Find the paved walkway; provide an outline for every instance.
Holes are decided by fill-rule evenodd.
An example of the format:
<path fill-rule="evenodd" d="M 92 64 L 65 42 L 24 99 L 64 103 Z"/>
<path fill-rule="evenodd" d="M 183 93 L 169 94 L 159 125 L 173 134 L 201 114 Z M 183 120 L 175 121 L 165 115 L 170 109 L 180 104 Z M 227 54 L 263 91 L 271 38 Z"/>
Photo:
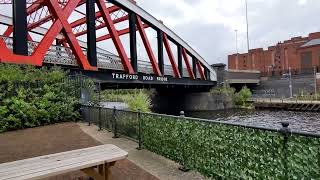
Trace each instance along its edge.
<path fill-rule="evenodd" d="M 62 123 L 60 124 L 52 125 L 4 133 L 0 133 L 0 164 L 6 162 L 29 158 L 44 155 L 62 152 L 77 149 L 100 145 L 101 143 L 82 131 L 78 125 L 74 123 Z M 115 166 L 111 168 L 113 180 L 157 180 L 157 178 L 133 163 L 130 160 L 126 159 L 117 162 Z M 87 177 L 79 171 L 65 174 L 46 179 L 47 180 L 87 180 Z"/>
<path fill-rule="evenodd" d="M 127 151 L 129 155 L 128 159 L 140 167 L 153 175 L 158 178 L 164 180 L 195 180 L 206 179 L 198 173 L 191 171 L 186 173 L 179 170 L 180 165 L 174 162 L 156 154 L 146 150 L 137 150 L 138 144 L 130 140 L 124 138 L 112 139 L 113 134 L 107 131 L 98 131 L 98 127 L 93 125 L 89 126 L 83 123 L 79 123 L 80 128 L 96 140 L 104 144 L 113 144 Z"/>

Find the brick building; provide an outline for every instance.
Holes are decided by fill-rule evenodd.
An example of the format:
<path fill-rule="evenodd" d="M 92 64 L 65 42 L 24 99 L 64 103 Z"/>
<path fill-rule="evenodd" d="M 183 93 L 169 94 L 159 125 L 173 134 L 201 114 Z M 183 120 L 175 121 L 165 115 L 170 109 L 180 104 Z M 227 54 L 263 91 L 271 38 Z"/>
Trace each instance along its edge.
<path fill-rule="evenodd" d="M 249 53 L 241 54 L 234 54 L 228 56 L 228 68 L 238 70 L 256 70 L 261 71 L 263 75 L 269 76 L 274 75 L 281 75 L 288 72 L 289 68 L 291 68 L 293 74 L 313 73 L 315 66 L 318 73 L 320 70 L 320 31 L 315 33 L 311 33 L 308 37 L 296 37 L 292 38 L 283 42 L 279 42 L 277 45 L 268 47 L 267 51 L 261 48 L 255 49 L 250 50 Z"/>

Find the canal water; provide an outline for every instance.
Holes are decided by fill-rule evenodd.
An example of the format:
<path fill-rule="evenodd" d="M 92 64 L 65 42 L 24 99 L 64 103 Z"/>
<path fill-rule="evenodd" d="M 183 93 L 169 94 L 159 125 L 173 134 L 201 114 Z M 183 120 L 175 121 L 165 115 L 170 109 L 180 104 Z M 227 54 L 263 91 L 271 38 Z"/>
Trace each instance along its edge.
<path fill-rule="evenodd" d="M 275 128 L 279 129 L 282 127 L 281 122 L 285 121 L 290 123 L 290 128 L 295 131 L 309 132 L 316 133 L 320 133 L 320 113 L 306 112 L 279 111 L 257 110 L 252 110 L 235 109 L 231 110 L 217 111 L 193 112 L 187 112 L 185 116 L 191 117 L 209 119 L 213 120 L 240 123 L 246 125 L 251 125 L 261 127 Z"/>

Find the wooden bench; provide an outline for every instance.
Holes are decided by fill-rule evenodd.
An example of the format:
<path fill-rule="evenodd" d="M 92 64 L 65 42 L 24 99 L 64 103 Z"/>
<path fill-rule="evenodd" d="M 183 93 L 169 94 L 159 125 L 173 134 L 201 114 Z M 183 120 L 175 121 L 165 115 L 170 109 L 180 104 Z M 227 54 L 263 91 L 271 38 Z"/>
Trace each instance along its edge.
<path fill-rule="evenodd" d="M 60 153 L 43 156 L 22 160 L 1 164 L 0 165 L 0 180 L 14 180 L 37 179 L 41 179 L 57 175 L 68 173 L 74 171 L 80 170 L 88 176 L 97 180 L 108 180 L 111 178 L 110 167 L 114 165 L 116 161 L 123 159 L 127 157 L 128 153 L 114 145 L 103 145 L 99 146 L 76 150 Z"/>

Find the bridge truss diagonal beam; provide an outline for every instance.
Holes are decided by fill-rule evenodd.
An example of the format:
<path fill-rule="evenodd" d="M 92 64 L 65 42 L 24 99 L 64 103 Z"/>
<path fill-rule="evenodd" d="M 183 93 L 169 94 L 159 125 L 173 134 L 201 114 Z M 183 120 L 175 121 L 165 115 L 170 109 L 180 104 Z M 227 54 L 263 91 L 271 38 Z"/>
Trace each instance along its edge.
<path fill-rule="evenodd" d="M 88 70 L 96 70 L 96 68 L 92 67 L 89 63 L 80 46 L 75 36 L 72 31 L 72 29 L 70 25 L 67 20 L 70 15 L 79 2 L 79 0 L 74 0 L 67 3 L 66 7 L 62 9 L 59 4 L 58 1 L 54 0 L 50 0 L 49 6 L 52 12 L 56 18 L 57 25 L 57 29 L 61 28 L 60 29 L 58 33 L 63 29 L 63 31 L 62 31 L 64 35 L 67 39 L 69 45 L 77 59 L 79 65 Z M 49 35 L 47 34 L 46 34 L 44 39 Z M 67 14 L 66 11 L 70 11 Z"/>
<path fill-rule="evenodd" d="M 201 77 L 201 79 L 206 80 L 206 77 L 201 63 L 197 60 L 196 62 L 197 66 L 198 69 Z"/>
<path fill-rule="evenodd" d="M 153 70 L 156 75 L 158 76 L 162 76 L 162 75 L 158 66 L 155 56 L 153 52 L 149 41 L 145 31 L 141 20 L 140 17 L 137 17 L 137 24 L 140 35 L 146 50 L 149 58 L 152 65 Z"/>
<path fill-rule="evenodd" d="M 186 64 L 189 75 L 192 79 L 195 79 L 195 76 L 192 70 L 192 68 L 189 61 L 188 56 L 185 49 L 183 47 L 182 50 L 182 54 L 184 58 L 185 64 Z"/>
<path fill-rule="evenodd" d="M 132 67 L 128 57 L 121 42 L 119 35 L 111 19 L 110 14 L 107 8 L 104 0 L 97 0 L 96 2 L 98 7 L 107 26 L 108 30 L 111 35 L 112 39 L 120 57 L 125 71 L 129 73 L 129 74 L 133 74 L 135 73 Z"/>
<path fill-rule="evenodd" d="M 164 45 L 166 49 L 171 65 L 175 76 L 177 78 L 181 78 L 181 76 L 179 72 L 179 70 L 175 61 L 170 45 L 169 41 L 166 34 L 163 34 L 163 39 Z"/>

